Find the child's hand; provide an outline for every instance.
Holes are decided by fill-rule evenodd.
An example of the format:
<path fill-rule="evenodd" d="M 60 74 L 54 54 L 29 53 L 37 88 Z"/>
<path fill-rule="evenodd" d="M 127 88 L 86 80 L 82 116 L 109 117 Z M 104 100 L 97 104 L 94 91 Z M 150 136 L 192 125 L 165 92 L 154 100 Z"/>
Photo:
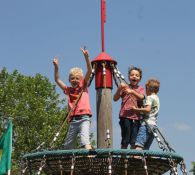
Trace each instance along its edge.
<path fill-rule="evenodd" d="M 53 62 L 54 66 L 58 66 L 59 62 L 58 63 L 58 58 L 56 57 L 54 57 Z"/>
<path fill-rule="evenodd" d="M 123 83 L 120 84 L 121 89 L 124 88 L 128 87 L 127 84 Z"/>
<path fill-rule="evenodd" d="M 128 87 L 127 86 L 124 90 L 125 93 L 127 94 L 131 94 L 132 92 L 132 90 Z"/>
<path fill-rule="evenodd" d="M 89 57 L 89 53 L 88 50 L 85 49 L 85 46 L 84 48 L 80 48 L 83 53 L 83 55 L 86 57 L 84 58 L 88 57 L 87 58 Z"/>
<path fill-rule="evenodd" d="M 123 92 L 126 94 L 131 94 L 132 92 L 132 91 L 127 84 L 123 83 L 121 83 L 121 87 L 120 85 L 121 89 L 123 89 Z"/>
<path fill-rule="evenodd" d="M 134 106 L 132 106 L 131 109 L 134 113 L 139 114 L 138 108 Z"/>

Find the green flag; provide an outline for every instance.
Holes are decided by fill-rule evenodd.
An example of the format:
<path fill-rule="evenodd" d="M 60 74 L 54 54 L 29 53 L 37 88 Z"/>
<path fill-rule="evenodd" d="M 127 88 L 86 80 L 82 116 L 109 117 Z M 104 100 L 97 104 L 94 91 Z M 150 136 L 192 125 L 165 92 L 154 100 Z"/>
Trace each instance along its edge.
<path fill-rule="evenodd" d="M 1 138 L 0 139 L 0 175 L 10 174 L 11 166 L 11 159 L 12 143 L 12 121 L 10 120 L 8 124 L 7 128 L 4 132 Z"/>

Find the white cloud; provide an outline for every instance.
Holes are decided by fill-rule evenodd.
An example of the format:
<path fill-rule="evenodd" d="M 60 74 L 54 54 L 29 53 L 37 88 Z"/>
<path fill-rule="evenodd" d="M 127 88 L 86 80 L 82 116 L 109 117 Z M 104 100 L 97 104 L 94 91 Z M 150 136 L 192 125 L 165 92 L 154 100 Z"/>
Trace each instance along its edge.
<path fill-rule="evenodd" d="M 174 124 L 174 128 L 176 128 L 178 130 L 183 131 L 187 131 L 191 130 L 191 127 L 188 125 L 184 123 L 176 123 Z"/>

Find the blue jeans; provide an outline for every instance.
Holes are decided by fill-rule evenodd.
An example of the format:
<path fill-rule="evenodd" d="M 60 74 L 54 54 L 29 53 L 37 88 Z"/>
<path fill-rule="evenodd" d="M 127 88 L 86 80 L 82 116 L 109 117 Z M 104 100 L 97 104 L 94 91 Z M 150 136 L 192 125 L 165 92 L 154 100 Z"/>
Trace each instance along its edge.
<path fill-rule="evenodd" d="M 122 146 L 128 146 L 128 144 L 130 144 L 132 148 L 133 147 L 135 146 L 135 143 L 137 135 L 140 125 L 140 121 L 138 120 L 133 120 L 125 118 L 120 118 L 119 125 L 120 123 L 121 130 L 121 134 L 122 138 L 121 143 Z"/>
<path fill-rule="evenodd" d="M 82 116 L 73 117 L 73 119 L 70 124 L 68 132 L 65 140 L 64 149 L 74 149 L 77 136 L 79 135 L 80 137 L 80 147 L 84 146 L 88 144 L 90 144 L 90 117 L 86 115 L 82 115 Z"/>
<path fill-rule="evenodd" d="M 145 150 L 149 150 L 150 147 L 153 141 L 154 137 L 153 133 L 150 130 L 147 125 L 141 125 L 139 129 L 139 130 L 136 141 L 135 145 L 140 147 L 144 149 Z"/>

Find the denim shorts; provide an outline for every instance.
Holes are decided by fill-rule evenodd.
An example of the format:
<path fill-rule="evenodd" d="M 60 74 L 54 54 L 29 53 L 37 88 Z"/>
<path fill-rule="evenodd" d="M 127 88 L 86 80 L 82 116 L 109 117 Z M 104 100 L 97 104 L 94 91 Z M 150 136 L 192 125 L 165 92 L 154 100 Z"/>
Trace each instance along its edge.
<path fill-rule="evenodd" d="M 87 115 L 83 115 L 81 116 L 73 118 L 73 119 L 70 123 L 69 129 L 65 140 L 64 149 L 73 149 L 75 148 L 75 144 L 77 136 L 80 136 L 80 147 L 82 147 L 88 144 L 90 144 L 90 126 L 91 122 L 90 121 L 90 117 Z"/>
<path fill-rule="evenodd" d="M 120 123 L 121 131 L 121 137 L 122 135 L 121 145 L 126 145 L 130 144 L 132 146 L 136 145 L 135 144 L 136 139 L 137 135 L 140 125 L 140 121 L 138 120 L 133 120 L 125 118 L 120 118 L 119 125 Z"/>
<path fill-rule="evenodd" d="M 141 147 L 145 150 L 149 150 L 150 147 L 153 141 L 154 137 L 153 133 L 151 132 L 147 125 L 141 125 L 139 129 L 139 130 L 136 141 L 135 145 Z"/>

